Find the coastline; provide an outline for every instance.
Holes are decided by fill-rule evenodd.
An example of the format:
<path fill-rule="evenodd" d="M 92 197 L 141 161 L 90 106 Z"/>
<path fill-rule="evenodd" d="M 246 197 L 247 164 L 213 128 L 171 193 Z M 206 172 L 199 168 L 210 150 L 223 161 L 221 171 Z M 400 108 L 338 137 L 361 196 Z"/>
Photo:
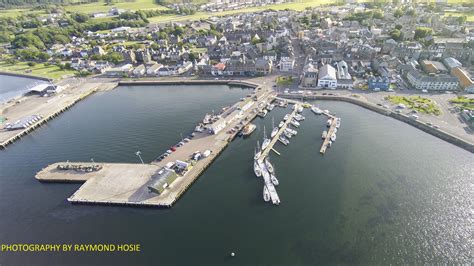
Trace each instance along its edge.
<path fill-rule="evenodd" d="M 354 97 L 336 96 L 326 95 L 317 95 L 305 96 L 295 95 L 279 94 L 278 97 L 280 98 L 294 100 L 300 102 L 301 99 L 306 100 L 318 100 L 341 101 L 351 103 L 380 114 L 386 116 L 391 117 L 398 120 L 410 125 L 427 133 L 468 151 L 474 154 L 474 144 L 466 140 L 451 134 L 442 130 L 431 127 L 426 124 L 411 118 L 405 115 L 396 113 L 386 109 L 377 106 L 368 102 L 363 101 L 358 99 Z"/>
<path fill-rule="evenodd" d="M 26 78 L 42 80 L 43 81 L 51 82 L 54 80 L 49 78 L 34 75 L 25 73 L 20 73 L 4 71 L 0 71 L 0 75 L 4 75 L 9 76 Z"/>
<path fill-rule="evenodd" d="M 380 107 L 367 101 L 363 101 L 354 97 L 327 95 L 305 95 L 302 99 L 301 95 L 277 94 L 281 98 L 295 100 L 327 100 L 342 101 L 354 104 L 383 115 L 388 116 L 406 123 L 434 136 L 466 150 L 474 154 L 474 143 L 440 129 L 437 129 L 419 121 L 412 119 L 405 115 L 396 113 L 392 111 Z M 257 89 L 263 85 L 252 81 L 242 80 L 227 80 L 229 79 L 215 80 L 197 79 L 185 80 L 169 79 L 167 80 L 121 80 L 117 82 L 107 81 L 99 83 L 106 86 L 113 85 L 112 89 L 121 86 L 152 85 L 231 85 L 244 86 Z M 15 141 L 46 122 L 50 119 L 57 116 L 61 113 L 68 109 L 78 102 L 86 98 L 97 91 L 104 90 L 109 90 L 112 88 L 104 89 L 100 89 L 97 86 L 92 89 L 88 90 L 84 93 L 78 95 L 70 102 L 64 106 L 59 107 L 36 123 L 5 140 L 0 141 L 0 149 L 4 149 L 10 144 L 14 143 Z M 23 74 L 11 74 L 14 76 L 23 76 Z"/>

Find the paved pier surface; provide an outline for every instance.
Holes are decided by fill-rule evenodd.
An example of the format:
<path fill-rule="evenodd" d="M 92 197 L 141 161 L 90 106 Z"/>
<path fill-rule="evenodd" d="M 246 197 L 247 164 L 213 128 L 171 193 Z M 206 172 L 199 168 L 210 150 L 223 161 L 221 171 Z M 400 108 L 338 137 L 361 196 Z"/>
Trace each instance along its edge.
<path fill-rule="evenodd" d="M 323 141 L 323 143 L 320 150 L 320 153 L 323 154 L 325 153 L 329 144 L 330 139 L 336 127 L 336 117 L 326 114 L 329 118 L 330 119 L 332 119 L 332 122 L 327 132 L 327 136 L 326 137 Z"/>
<path fill-rule="evenodd" d="M 248 97 L 245 101 L 239 101 L 232 108 L 240 108 L 252 102 L 250 108 L 246 109 L 241 116 L 229 120 L 225 128 L 214 135 L 209 134 L 205 132 L 197 133 L 193 139 L 178 148 L 162 161 L 154 161 L 149 164 L 101 164 L 103 168 L 97 172 L 79 173 L 73 170 L 57 170 L 57 164 L 50 165 L 37 174 L 36 178 L 41 181 L 76 182 L 82 181 L 86 182 L 68 200 L 74 203 L 105 204 L 112 204 L 136 206 L 148 206 L 171 207 L 174 203 L 223 150 L 236 135 L 238 130 L 230 134 L 229 130 L 237 126 L 241 128 L 256 116 L 259 102 L 271 102 L 275 96 L 270 89 L 255 89 L 259 101 L 254 101 Z M 211 155 L 195 162 L 192 168 L 183 175 L 177 178 L 160 194 L 149 192 L 147 186 L 153 181 L 152 176 L 169 162 L 182 161 L 187 161 L 195 151 L 203 152 L 207 150 L 212 151 Z M 157 151 L 157 155 L 166 151 Z"/>

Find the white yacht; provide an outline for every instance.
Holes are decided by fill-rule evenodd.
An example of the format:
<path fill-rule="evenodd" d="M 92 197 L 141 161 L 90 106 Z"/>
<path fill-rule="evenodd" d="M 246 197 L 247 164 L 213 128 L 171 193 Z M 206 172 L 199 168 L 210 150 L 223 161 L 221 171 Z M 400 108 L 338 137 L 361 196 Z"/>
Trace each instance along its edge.
<path fill-rule="evenodd" d="M 339 128 L 341 124 L 340 118 L 336 118 L 336 128 Z"/>
<path fill-rule="evenodd" d="M 275 105 L 273 104 L 268 104 L 266 108 L 269 112 L 270 111 L 274 109 Z"/>
<path fill-rule="evenodd" d="M 317 107 L 313 106 L 311 107 L 311 111 L 317 115 L 321 115 L 323 113 L 322 110 Z"/>
<path fill-rule="evenodd" d="M 331 141 L 334 142 L 335 142 L 336 138 L 336 134 L 334 132 L 331 136 Z"/>
<path fill-rule="evenodd" d="M 262 175 L 262 173 L 260 167 L 257 162 L 258 161 L 254 161 L 254 170 L 255 174 L 257 177 L 261 177 Z"/>
<path fill-rule="evenodd" d="M 272 174 L 270 174 L 271 178 L 271 183 L 272 181 L 273 185 L 278 186 L 279 184 L 279 182 L 277 178 Z"/>
<path fill-rule="evenodd" d="M 323 131 L 322 135 L 322 139 L 325 139 L 327 136 L 328 132 L 327 131 Z"/>
<path fill-rule="evenodd" d="M 284 134 L 286 138 L 290 139 L 292 136 L 293 135 L 289 132 L 285 130 L 283 133 Z"/>
<path fill-rule="evenodd" d="M 290 117 L 290 115 L 288 114 L 286 114 L 283 119 L 285 121 L 287 121 Z"/>
<path fill-rule="evenodd" d="M 300 114 L 296 114 L 294 117 L 294 119 L 298 121 L 302 121 L 305 120 L 305 117 Z"/>
<path fill-rule="evenodd" d="M 297 111 L 299 113 L 303 112 L 303 106 L 298 106 Z"/>
<path fill-rule="evenodd" d="M 328 143 L 328 147 L 331 147 L 332 143 L 331 139 Z"/>
<path fill-rule="evenodd" d="M 279 129 L 279 127 L 275 127 L 274 124 L 274 120 L 272 117 L 272 125 L 273 129 L 271 133 L 271 138 L 273 138 L 278 133 Z"/>
<path fill-rule="evenodd" d="M 327 127 L 330 127 L 331 126 L 333 121 L 332 120 L 331 118 L 327 120 Z"/>
<path fill-rule="evenodd" d="M 254 160 L 257 160 L 261 155 L 260 146 L 259 141 L 257 141 L 257 151 L 254 156 Z"/>
<path fill-rule="evenodd" d="M 289 141 L 285 136 L 281 135 L 279 137 L 279 141 L 285 145 L 288 145 L 289 143 Z"/>
<path fill-rule="evenodd" d="M 278 126 L 279 126 L 280 129 L 284 124 L 284 121 L 281 121 Z"/>
<path fill-rule="evenodd" d="M 269 157 L 265 158 L 265 161 L 264 159 L 266 169 L 272 174 L 274 174 L 274 169 L 272 165 L 268 159 L 268 158 Z"/>
<path fill-rule="evenodd" d="M 261 149 L 262 151 L 266 149 L 267 148 L 271 141 L 268 137 L 267 139 L 265 127 L 264 125 L 264 140 L 262 145 L 262 149 Z"/>
<path fill-rule="evenodd" d="M 292 135 L 296 135 L 297 133 L 297 131 L 293 129 L 289 128 L 287 128 L 284 130 L 288 132 Z"/>
<path fill-rule="evenodd" d="M 263 197 L 265 202 L 269 202 L 270 200 L 270 194 L 268 189 L 264 184 L 263 193 Z"/>
<path fill-rule="evenodd" d="M 291 124 L 296 127 L 299 127 L 300 125 L 300 123 L 299 122 L 295 120 L 291 120 L 290 123 Z"/>

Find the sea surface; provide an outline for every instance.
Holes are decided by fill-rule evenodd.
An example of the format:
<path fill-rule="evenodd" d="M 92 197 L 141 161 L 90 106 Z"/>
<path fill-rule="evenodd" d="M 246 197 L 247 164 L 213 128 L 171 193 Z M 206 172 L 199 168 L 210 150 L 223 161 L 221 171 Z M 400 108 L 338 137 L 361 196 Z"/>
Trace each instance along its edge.
<path fill-rule="evenodd" d="M 180 139 L 180 134 L 187 135 L 205 114 L 231 104 L 248 94 L 251 90 L 224 86 L 132 86 L 93 95 L 19 141 L 0 152 L 0 243 L 52 243 L 56 244 L 141 243 L 141 252 L 134 253 L 0 253 L 0 265 L 137 265 L 144 264 L 167 265 L 291 265 L 344 264 L 380 265 L 385 264 L 467 264 L 472 262 L 473 194 L 474 158 L 472 154 L 403 123 L 347 103 L 337 102 L 313 102 L 322 108 L 330 110 L 342 118 L 342 125 L 337 134 L 337 140 L 324 156 L 320 155 L 321 133 L 326 127 L 326 118 L 304 110 L 305 119 L 288 147 L 278 144 L 274 147 L 282 155 L 270 154 L 280 184 L 277 188 L 282 204 L 276 207 L 264 202 L 262 196 L 263 181 L 254 175 L 252 157 L 257 140 L 262 140 L 264 124 L 268 135 L 271 130 L 273 117 L 276 125 L 290 109 L 276 108 L 264 119 L 258 118 L 253 121 L 258 127 L 249 138 L 236 138 L 171 209 L 165 209 L 72 205 L 66 201 L 81 185 L 40 183 L 34 179 L 35 173 L 51 163 L 59 161 L 87 161 L 140 163 L 134 152 L 140 150 L 145 161 L 150 161 Z"/>
<path fill-rule="evenodd" d="M 39 80 L 31 78 L 11 76 L 5 75 L 0 75 L 0 104 L 6 102 L 11 99 L 20 96 L 29 90 L 28 89 L 36 84 L 44 83 L 44 81 Z"/>

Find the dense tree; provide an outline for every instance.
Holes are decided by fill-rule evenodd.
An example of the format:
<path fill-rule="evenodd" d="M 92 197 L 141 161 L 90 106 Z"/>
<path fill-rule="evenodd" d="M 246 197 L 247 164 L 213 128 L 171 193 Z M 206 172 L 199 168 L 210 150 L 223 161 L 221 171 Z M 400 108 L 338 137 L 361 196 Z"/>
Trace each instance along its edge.
<path fill-rule="evenodd" d="M 390 32 L 390 34 L 391 38 L 397 41 L 399 41 L 403 40 L 403 34 L 399 29 L 395 29 Z"/>
<path fill-rule="evenodd" d="M 71 18 L 75 20 L 76 22 L 80 23 L 84 23 L 88 21 L 89 20 L 89 16 L 87 14 L 79 13 L 75 13 L 71 15 Z"/>
<path fill-rule="evenodd" d="M 424 27 L 418 27 L 415 29 L 415 33 L 414 38 L 415 40 L 419 40 L 426 37 L 431 35 L 433 32 L 434 31 L 430 28 Z"/>
<path fill-rule="evenodd" d="M 25 34 L 21 34 L 16 36 L 12 42 L 12 46 L 16 48 L 32 48 L 42 49 L 46 48 L 42 40 L 37 36 L 31 33 L 27 33 Z"/>
<path fill-rule="evenodd" d="M 403 10 L 401 9 L 397 9 L 396 11 L 395 9 L 394 16 L 397 18 L 399 18 L 403 16 Z"/>

